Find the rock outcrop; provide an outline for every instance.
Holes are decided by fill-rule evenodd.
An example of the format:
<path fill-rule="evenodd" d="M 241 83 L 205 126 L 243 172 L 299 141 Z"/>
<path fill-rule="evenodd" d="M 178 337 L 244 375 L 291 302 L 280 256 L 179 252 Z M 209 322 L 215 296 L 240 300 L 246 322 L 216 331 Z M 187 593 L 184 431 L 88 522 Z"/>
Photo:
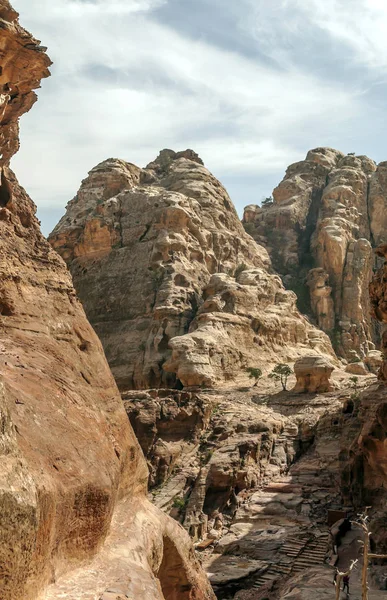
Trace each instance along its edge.
<path fill-rule="evenodd" d="M 334 367 L 331 363 L 322 357 L 310 356 L 300 358 L 294 365 L 294 370 L 297 380 L 297 381 L 294 391 L 300 393 L 323 393 L 331 391 L 333 388 L 330 379 Z"/>
<path fill-rule="evenodd" d="M 247 380 L 245 369 L 256 364 L 268 369 L 272 363 L 293 361 L 303 354 L 318 353 L 334 356 L 328 338 L 298 313 L 295 293 L 285 290 L 279 277 L 271 273 L 269 256 L 263 248 L 251 243 L 251 238 L 245 233 L 226 191 L 203 165 L 199 157 L 191 150 L 178 153 L 166 149 L 145 170 L 116 159 L 110 159 L 95 167 L 84 181 L 77 195 L 68 205 L 66 213 L 50 236 L 50 242 L 66 261 L 71 271 L 76 289 L 90 320 L 101 340 L 120 390 L 160 387 L 220 385 L 239 378 Z"/>
<path fill-rule="evenodd" d="M 387 261 L 386 259 L 380 269 L 375 273 L 370 285 L 370 293 L 372 314 L 375 319 L 383 324 L 387 323 L 387 287 L 386 283 L 387 279 Z M 382 352 L 382 364 L 379 373 L 379 378 L 384 381 L 387 381 L 387 331 L 384 325 L 381 348 Z M 376 253 L 380 258 L 387 259 L 387 244 L 383 244 L 376 249 Z"/>
<path fill-rule="evenodd" d="M 298 297 L 298 306 L 302 312 L 313 317 L 317 325 L 330 335 L 336 352 L 349 361 L 365 359 L 380 341 L 379 329 L 371 322 L 368 289 L 373 269 L 372 246 L 386 242 L 387 230 L 384 226 L 387 203 L 386 172 L 386 163 L 376 164 L 365 156 L 344 155 L 340 152 L 329 148 L 316 148 L 308 153 L 306 159 L 289 167 L 283 180 L 273 192 L 273 202 L 267 202 L 262 207 L 251 205 L 246 208 L 243 221 L 246 229 L 256 240 L 267 248 L 275 268 L 281 275 L 286 287 L 295 291 Z"/>
<path fill-rule="evenodd" d="M 386 500 L 387 480 L 387 403 L 386 396 L 387 364 L 386 348 L 387 344 L 386 334 L 384 331 L 382 342 L 382 361 L 378 355 L 372 358 L 373 369 L 380 365 L 379 376 L 380 382 L 373 385 L 360 394 L 356 388 L 351 397 L 351 403 L 346 410 L 352 414 L 351 426 L 344 432 L 347 438 L 347 443 L 340 456 L 342 464 L 342 487 L 344 498 L 350 501 L 357 507 L 371 506 L 371 527 L 373 544 L 382 552 L 387 552 L 387 538 L 385 525 L 387 517 L 387 504 Z M 375 274 L 370 285 L 370 295 L 373 317 L 382 323 L 387 323 L 387 263 L 385 262 Z M 384 244 L 375 251 L 380 258 L 387 258 L 387 245 Z"/>
<path fill-rule="evenodd" d="M 0 226 L 0 579 L 0 597 L 4 600 L 34 600 L 46 592 L 46 598 L 108 598 L 108 589 L 120 588 L 122 597 L 154 600 L 182 598 L 203 600 L 214 598 L 209 585 L 194 556 L 189 538 L 176 523 L 151 505 L 146 498 L 148 473 L 141 450 L 128 421 L 119 393 L 100 344 L 77 298 L 65 264 L 40 233 L 34 205 L 9 168 L 9 159 L 18 147 L 18 119 L 36 100 L 33 90 L 47 73 L 50 62 L 39 43 L 19 26 L 16 13 L 5 0 L 0 0 L 1 94 L 0 146 L 1 150 Z M 92 558 L 98 566 L 95 570 L 85 566 Z"/>

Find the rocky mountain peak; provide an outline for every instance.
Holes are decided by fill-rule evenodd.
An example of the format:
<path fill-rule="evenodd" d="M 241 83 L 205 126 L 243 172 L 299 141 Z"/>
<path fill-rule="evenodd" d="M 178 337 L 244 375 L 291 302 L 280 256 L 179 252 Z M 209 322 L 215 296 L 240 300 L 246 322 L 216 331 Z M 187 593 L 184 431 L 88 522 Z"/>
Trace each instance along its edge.
<path fill-rule="evenodd" d="M 115 377 L 121 389 L 144 388 L 162 384 L 171 387 L 182 385 L 223 385 L 237 377 L 245 377 L 245 369 L 252 364 L 264 362 L 268 365 L 281 359 L 290 360 L 311 351 L 334 355 L 328 338 L 300 316 L 295 306 L 295 294 L 284 290 L 279 277 L 272 274 L 268 254 L 264 248 L 255 244 L 244 231 L 234 207 L 224 187 L 204 166 L 198 156 L 190 150 L 176 153 L 166 149 L 145 169 L 136 169 L 137 181 L 121 180 L 119 172 L 109 169 L 109 179 L 112 173 L 126 188 L 112 198 L 111 190 L 115 188 L 114 179 L 106 186 L 106 172 L 100 180 L 100 167 L 91 171 L 75 199 L 68 205 L 66 213 L 50 237 L 53 246 L 67 262 L 89 317 L 102 340 Z M 79 205 L 88 207 L 80 214 Z"/>
<path fill-rule="evenodd" d="M 371 323 L 368 290 L 374 264 L 372 248 L 385 241 L 387 193 L 385 167 L 362 155 L 345 154 L 330 148 L 317 148 L 308 152 L 305 160 L 289 166 L 284 178 L 273 192 L 273 203 L 266 202 L 260 207 L 252 205 L 246 207 L 243 220 L 246 229 L 256 241 L 266 247 L 272 259 L 274 268 L 279 272 L 286 287 L 296 292 L 300 310 L 314 319 L 318 326 L 330 335 L 337 353 L 350 362 L 366 360 L 369 353 L 374 351 L 380 340 L 379 327 Z"/>
<path fill-rule="evenodd" d="M 204 166 L 204 164 L 202 160 L 197 153 L 190 149 L 183 151 L 176 152 L 170 149 L 162 149 L 157 158 L 153 161 L 147 165 L 146 169 L 150 169 L 155 171 L 159 174 L 167 171 L 172 162 L 184 158 L 190 160 Z"/>

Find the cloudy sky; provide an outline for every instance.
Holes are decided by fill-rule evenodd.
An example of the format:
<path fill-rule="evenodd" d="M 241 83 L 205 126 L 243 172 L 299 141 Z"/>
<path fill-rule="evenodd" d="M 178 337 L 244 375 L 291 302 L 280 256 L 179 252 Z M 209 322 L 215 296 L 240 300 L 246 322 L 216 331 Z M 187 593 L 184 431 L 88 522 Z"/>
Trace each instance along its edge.
<path fill-rule="evenodd" d="M 239 211 L 247 204 L 260 202 L 281 179 L 287 165 L 303 158 L 309 148 L 328 144 L 343 151 L 369 155 L 377 161 L 387 160 L 387 43 L 387 3 L 382 0 L 170 0 L 13 0 L 22 24 L 46 45 L 53 62 L 52 77 L 44 81 L 35 108 L 21 119 L 21 150 L 11 163 L 21 182 L 38 205 L 43 230 L 47 235 L 63 213 L 66 202 L 74 196 L 81 181 L 92 167 L 108 157 L 118 157 L 143 166 L 152 160 L 161 148 L 183 149 L 192 147 L 226 186 Z"/>

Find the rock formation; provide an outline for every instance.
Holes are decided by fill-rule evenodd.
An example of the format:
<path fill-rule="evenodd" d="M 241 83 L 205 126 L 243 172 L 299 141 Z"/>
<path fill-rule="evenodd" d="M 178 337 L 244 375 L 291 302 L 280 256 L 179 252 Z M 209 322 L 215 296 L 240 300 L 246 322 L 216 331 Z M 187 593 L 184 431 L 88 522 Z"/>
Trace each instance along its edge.
<path fill-rule="evenodd" d="M 260 365 L 265 369 L 278 362 L 293 361 L 303 354 L 320 353 L 333 357 L 333 352 L 328 338 L 298 313 L 295 293 L 284 289 L 279 277 L 271 273 L 269 256 L 263 248 L 251 243 L 251 238 L 245 233 L 225 189 L 204 167 L 199 157 L 191 150 L 178 153 L 166 149 L 145 170 L 116 159 L 109 159 L 94 168 L 83 182 L 77 195 L 68 205 L 66 213 L 50 236 L 50 242 L 66 261 L 72 273 L 74 284 L 88 316 L 103 344 L 110 366 L 121 390 L 159 387 L 220 385 L 246 376 L 246 368 Z"/>
<path fill-rule="evenodd" d="M 273 202 L 266 203 L 261 207 L 251 205 L 246 208 L 243 221 L 246 229 L 256 240 L 267 248 L 275 268 L 281 275 L 286 287 L 295 291 L 298 297 L 298 305 L 302 312 L 313 317 L 318 326 L 330 335 L 336 352 L 350 362 L 365 359 L 380 341 L 379 329 L 371 322 L 368 289 L 374 263 L 372 256 L 372 246 L 386 242 L 387 230 L 384 226 L 387 203 L 386 163 L 376 164 L 365 156 L 344 155 L 340 152 L 329 148 L 316 148 L 308 153 L 306 159 L 289 167 L 283 180 L 273 192 Z"/>
<path fill-rule="evenodd" d="M 323 357 L 309 356 L 305 356 L 295 362 L 294 369 L 297 381 L 294 391 L 300 393 L 314 393 L 318 392 L 323 393 L 331 391 L 333 389 L 330 380 L 331 375 L 335 367 Z"/>
<path fill-rule="evenodd" d="M 368 506 L 372 507 L 372 539 L 380 551 L 387 552 L 387 539 L 385 523 L 387 518 L 386 492 L 387 488 L 387 403 L 386 399 L 387 363 L 386 349 L 387 343 L 386 331 L 382 340 L 383 358 L 379 373 L 380 383 L 375 384 L 361 393 L 355 390 L 351 398 L 352 421 L 346 432 L 347 442 L 341 453 L 342 471 L 342 487 L 344 498 L 349 499 L 356 506 L 363 507 Z M 370 294 L 373 317 L 383 323 L 387 322 L 387 265 L 386 261 L 374 275 L 370 285 Z M 376 251 L 377 255 L 382 258 L 387 258 L 387 244 L 382 244 Z M 375 369 L 379 361 L 374 363 Z"/>
<path fill-rule="evenodd" d="M 119 589 L 122 598 L 154 599 L 211 599 L 213 595 L 206 579 L 194 557 L 189 538 L 176 523 L 151 505 L 145 497 L 148 474 L 142 453 L 128 421 L 119 393 L 100 344 L 76 296 L 65 264 L 41 235 L 33 204 L 9 168 L 9 159 L 18 147 L 18 119 L 36 100 L 33 90 L 48 73 L 49 60 L 39 42 L 19 26 L 16 13 L 6 0 L 0 0 L 1 93 L 0 144 L 1 153 L 0 224 L 0 585 L 1 600 L 35 600 L 46 590 L 46 598 L 109 598 L 108 590 Z M 82 564 L 84 568 L 72 570 Z"/>
<path fill-rule="evenodd" d="M 386 260 L 379 270 L 375 273 L 370 285 L 370 293 L 372 313 L 373 317 L 378 321 L 384 324 L 387 323 L 387 287 L 386 283 L 387 279 L 387 262 Z M 382 345 L 381 343 L 383 361 L 379 373 L 379 378 L 384 381 L 387 381 L 387 332 L 385 328 L 382 337 Z M 383 244 L 376 249 L 376 253 L 380 258 L 387 259 L 387 244 Z"/>

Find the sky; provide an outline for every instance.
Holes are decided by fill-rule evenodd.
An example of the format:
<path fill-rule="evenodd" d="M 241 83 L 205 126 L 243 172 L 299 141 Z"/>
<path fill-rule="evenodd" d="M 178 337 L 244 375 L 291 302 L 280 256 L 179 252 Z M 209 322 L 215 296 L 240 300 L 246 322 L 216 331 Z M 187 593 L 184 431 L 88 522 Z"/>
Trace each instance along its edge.
<path fill-rule="evenodd" d="M 14 7 L 20 12 L 20 23 L 45 45 L 53 62 L 51 79 L 43 80 L 38 102 L 29 113 L 21 118 L 21 149 L 11 162 L 17 176 L 37 205 L 43 232 L 47 235 L 54 227 L 90 169 L 111 156 L 143 166 L 155 158 L 161 148 L 194 149 L 226 187 L 240 215 L 247 204 L 259 204 L 281 180 L 288 165 L 304 158 L 308 149 L 320 146 L 332 146 L 344 152 L 366 154 L 378 162 L 387 159 L 387 43 L 387 2 L 382 0 L 227 0 L 13 0 Z"/>

